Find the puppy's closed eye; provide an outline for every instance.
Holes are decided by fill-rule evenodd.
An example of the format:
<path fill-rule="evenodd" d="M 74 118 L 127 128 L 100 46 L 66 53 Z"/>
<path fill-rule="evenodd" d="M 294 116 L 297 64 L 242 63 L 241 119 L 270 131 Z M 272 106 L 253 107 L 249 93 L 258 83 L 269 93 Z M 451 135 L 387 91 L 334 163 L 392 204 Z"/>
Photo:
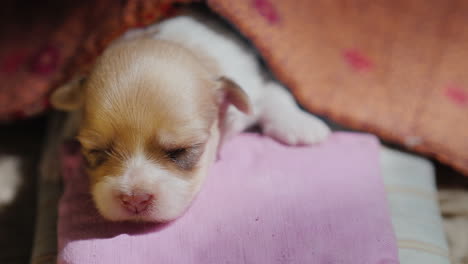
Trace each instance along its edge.
<path fill-rule="evenodd" d="M 203 144 L 198 144 L 188 147 L 184 147 L 171 149 L 166 151 L 166 157 L 170 159 L 173 162 L 179 167 L 184 170 L 189 170 L 194 168 L 203 152 Z"/>
<path fill-rule="evenodd" d="M 109 156 L 108 154 L 109 150 L 105 149 L 92 149 L 90 150 L 84 150 L 86 160 L 89 168 L 96 168 L 103 164 L 108 158 Z"/>

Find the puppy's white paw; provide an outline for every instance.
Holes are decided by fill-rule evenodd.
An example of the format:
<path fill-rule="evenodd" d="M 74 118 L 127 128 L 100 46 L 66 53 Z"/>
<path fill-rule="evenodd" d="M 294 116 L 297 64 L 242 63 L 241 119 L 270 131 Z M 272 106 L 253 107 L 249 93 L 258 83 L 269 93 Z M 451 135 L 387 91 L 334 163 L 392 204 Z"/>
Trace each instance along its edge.
<path fill-rule="evenodd" d="M 262 121 L 262 127 L 263 133 L 285 144 L 292 145 L 308 145 L 324 141 L 330 133 L 329 127 L 322 121 L 313 115 L 297 110 L 298 111 L 279 112 L 272 118 Z"/>

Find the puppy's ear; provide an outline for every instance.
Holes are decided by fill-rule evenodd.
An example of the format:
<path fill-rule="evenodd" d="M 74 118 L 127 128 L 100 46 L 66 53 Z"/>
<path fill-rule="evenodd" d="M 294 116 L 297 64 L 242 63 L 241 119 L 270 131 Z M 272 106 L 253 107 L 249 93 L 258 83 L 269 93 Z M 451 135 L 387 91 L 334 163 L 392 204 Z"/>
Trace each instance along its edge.
<path fill-rule="evenodd" d="M 252 109 L 252 105 L 248 96 L 240 86 L 230 79 L 226 77 L 221 77 L 217 80 L 220 85 L 218 92 L 219 103 L 223 113 L 229 105 L 233 105 L 240 111 L 246 114 L 252 114 L 253 110 Z"/>
<path fill-rule="evenodd" d="M 84 97 L 83 92 L 83 88 L 84 78 L 76 78 L 70 82 L 59 87 L 53 92 L 50 98 L 51 104 L 55 109 L 65 111 L 71 111 L 79 109 L 83 105 Z"/>

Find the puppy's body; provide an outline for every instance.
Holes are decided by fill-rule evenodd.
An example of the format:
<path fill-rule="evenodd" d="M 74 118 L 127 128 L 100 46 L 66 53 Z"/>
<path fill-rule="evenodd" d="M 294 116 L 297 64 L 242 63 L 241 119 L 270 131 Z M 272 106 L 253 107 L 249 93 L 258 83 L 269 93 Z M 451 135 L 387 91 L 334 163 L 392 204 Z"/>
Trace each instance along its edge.
<path fill-rule="evenodd" d="M 57 90 L 52 99 L 55 106 L 64 109 L 81 109 L 82 119 L 78 133 L 88 165 L 93 197 L 101 214 L 111 220 L 167 221 L 178 217 L 188 206 L 197 193 L 222 141 L 258 122 L 265 133 L 287 144 L 309 144 L 321 141 L 327 136 L 329 130 L 322 122 L 298 109 L 292 97 L 261 69 L 253 51 L 228 30 L 214 20 L 199 14 L 189 13 L 166 21 L 143 30 L 133 30 L 111 45 L 100 58 L 86 82 L 77 93 L 77 85 Z"/>

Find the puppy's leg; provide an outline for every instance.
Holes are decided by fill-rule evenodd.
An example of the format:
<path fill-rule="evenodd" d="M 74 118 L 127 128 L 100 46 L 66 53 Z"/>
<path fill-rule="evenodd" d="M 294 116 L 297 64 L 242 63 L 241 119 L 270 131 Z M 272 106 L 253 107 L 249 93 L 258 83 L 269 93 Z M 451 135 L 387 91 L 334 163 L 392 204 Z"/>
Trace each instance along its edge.
<path fill-rule="evenodd" d="M 273 82 L 268 82 L 264 90 L 264 94 L 259 104 L 259 122 L 262 128 L 264 134 L 269 136 L 283 143 L 291 145 L 306 145 L 320 142 L 326 139 L 330 132 L 330 130 L 324 122 L 312 115 L 303 111 L 297 106 L 293 97 L 286 89 L 277 83 Z"/>

